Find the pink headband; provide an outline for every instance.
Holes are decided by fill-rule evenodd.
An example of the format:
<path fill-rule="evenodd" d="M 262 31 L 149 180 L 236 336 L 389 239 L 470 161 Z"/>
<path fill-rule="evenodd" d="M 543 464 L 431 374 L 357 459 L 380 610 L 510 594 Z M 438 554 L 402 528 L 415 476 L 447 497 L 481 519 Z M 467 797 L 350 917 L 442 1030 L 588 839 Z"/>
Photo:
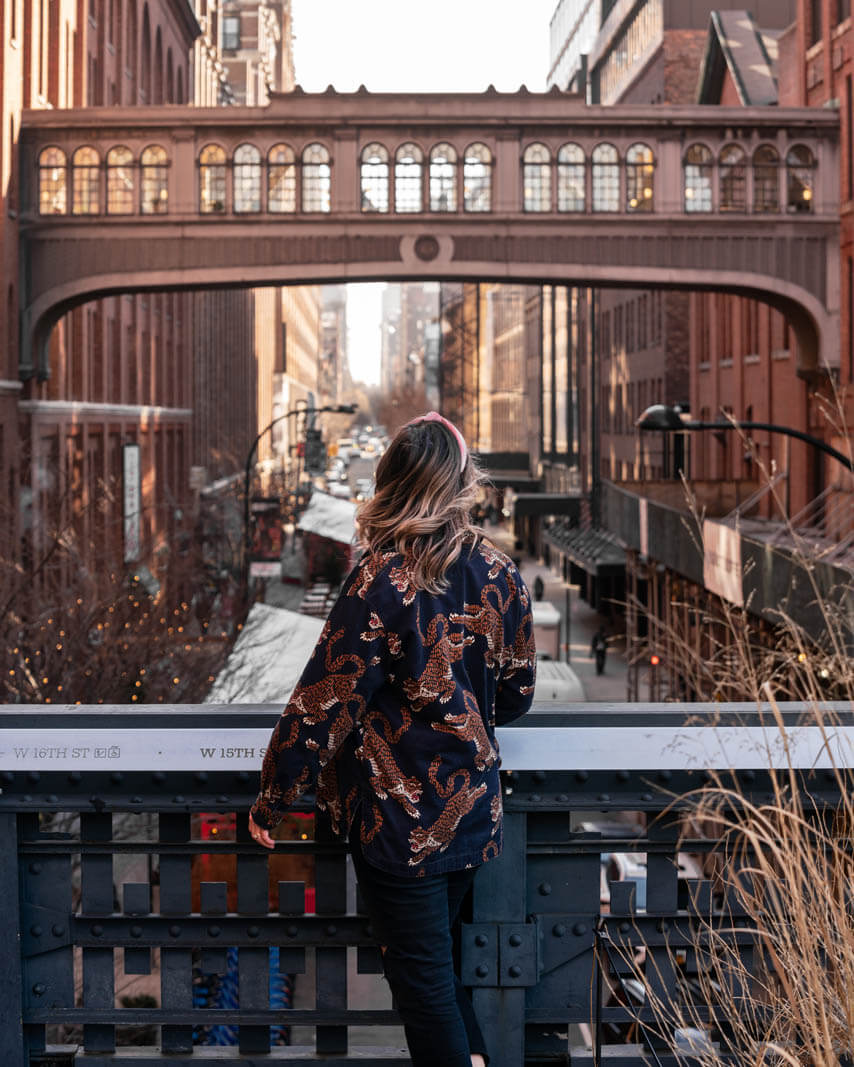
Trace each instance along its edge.
<path fill-rule="evenodd" d="M 431 412 L 416 417 L 403 425 L 408 426 L 416 425 L 422 422 L 426 422 L 431 421 L 440 423 L 452 432 L 460 450 L 461 460 L 461 471 L 465 466 L 467 461 L 468 453 L 467 447 L 463 436 L 455 425 L 436 411 L 429 411 Z"/>

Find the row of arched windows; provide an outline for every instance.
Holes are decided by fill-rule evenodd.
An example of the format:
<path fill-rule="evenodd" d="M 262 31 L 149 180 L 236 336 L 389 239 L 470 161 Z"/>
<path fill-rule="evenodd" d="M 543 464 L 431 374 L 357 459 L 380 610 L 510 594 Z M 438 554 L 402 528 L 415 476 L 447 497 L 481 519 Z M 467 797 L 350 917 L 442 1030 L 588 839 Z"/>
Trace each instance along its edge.
<path fill-rule="evenodd" d="M 721 148 L 716 159 L 711 150 L 704 144 L 692 144 L 684 155 L 684 207 L 687 212 L 740 212 L 775 213 L 780 211 L 782 202 L 780 185 L 781 159 L 776 147 L 769 144 L 759 145 L 750 158 L 741 145 L 731 143 Z M 788 149 L 785 159 L 785 208 L 791 212 L 813 212 L 815 159 L 811 150 L 806 145 L 793 145 Z M 717 201 L 715 205 L 715 169 L 717 169 Z"/>
<path fill-rule="evenodd" d="M 250 142 L 236 147 L 230 160 L 224 148 L 212 142 L 201 149 L 198 159 L 198 207 L 202 214 L 226 212 L 229 202 L 234 213 L 328 213 L 331 209 L 332 162 L 327 148 L 321 143 L 308 144 L 299 155 L 286 143 L 275 144 L 264 154 Z M 367 213 L 457 212 L 491 212 L 493 155 L 486 144 L 472 143 L 460 156 L 449 142 L 435 145 L 426 156 L 417 143 L 405 142 L 392 155 L 384 145 L 374 141 L 362 148 L 359 159 L 360 208 Z M 528 212 L 620 212 L 652 212 L 655 205 L 655 155 L 648 145 L 638 142 L 627 149 L 622 159 L 614 144 L 596 144 L 588 158 L 580 144 L 566 143 L 553 156 L 546 144 L 534 143 L 522 155 L 522 208 Z M 102 161 L 95 147 L 78 147 L 70 159 L 70 198 L 68 157 L 58 147 L 45 148 L 39 155 L 39 210 L 41 214 L 159 214 L 168 211 L 168 154 L 157 144 L 143 149 L 138 160 L 124 145 L 111 148 Z M 725 144 L 716 157 L 705 144 L 692 144 L 683 155 L 683 205 L 685 212 L 768 212 L 813 210 L 815 159 L 807 145 L 792 145 L 785 157 L 785 192 L 780 191 L 781 159 L 774 145 L 760 145 L 750 158 L 740 144 Z M 102 203 L 102 179 L 107 195 Z M 231 191 L 227 176 L 232 171 Z"/>

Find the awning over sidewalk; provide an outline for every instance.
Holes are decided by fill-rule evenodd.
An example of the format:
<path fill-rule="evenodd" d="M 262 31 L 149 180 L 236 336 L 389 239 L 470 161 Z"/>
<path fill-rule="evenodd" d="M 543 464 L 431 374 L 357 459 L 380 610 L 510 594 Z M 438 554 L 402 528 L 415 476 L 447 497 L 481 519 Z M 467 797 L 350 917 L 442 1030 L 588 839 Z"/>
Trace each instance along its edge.
<path fill-rule="evenodd" d="M 568 557 L 570 561 L 595 577 L 618 577 L 625 572 L 625 550 L 614 535 L 608 531 L 597 527 L 584 528 L 573 526 L 566 520 L 560 520 L 549 527 L 544 533 L 545 541 Z"/>
<path fill-rule="evenodd" d="M 346 545 L 352 544 L 355 539 L 355 523 L 356 505 L 350 501 L 337 498 L 315 489 L 307 506 L 296 527 L 305 532 L 312 533 Z"/>
<path fill-rule="evenodd" d="M 238 639 L 205 700 L 206 704 L 285 704 L 313 650 L 323 626 L 323 620 L 261 603 L 254 603 Z"/>
<path fill-rule="evenodd" d="M 551 515 L 568 515 L 577 520 L 580 514 L 581 496 L 562 493 L 528 492 L 518 492 L 513 496 L 512 508 L 515 517 L 526 515 L 538 516 Z"/>

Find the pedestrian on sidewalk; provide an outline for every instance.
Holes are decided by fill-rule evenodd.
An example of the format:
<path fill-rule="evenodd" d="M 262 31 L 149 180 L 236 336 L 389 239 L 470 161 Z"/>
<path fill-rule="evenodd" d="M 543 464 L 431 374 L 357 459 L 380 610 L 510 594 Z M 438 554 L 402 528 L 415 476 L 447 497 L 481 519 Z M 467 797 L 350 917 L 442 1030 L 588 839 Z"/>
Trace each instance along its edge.
<path fill-rule="evenodd" d="M 607 639 L 605 635 L 604 628 L 600 626 L 598 630 L 594 633 L 591 643 L 591 656 L 595 657 L 597 675 L 602 675 L 604 672 L 607 647 Z"/>
<path fill-rule="evenodd" d="M 383 953 L 384 970 L 402 1018 L 413 1067 L 485 1067 L 489 1053 L 468 995 L 454 970 L 451 929 L 480 865 L 501 854 L 502 811 L 496 727 L 523 715 L 533 700 L 536 655 L 529 593 L 515 565 L 469 519 L 482 477 L 456 427 L 434 411 L 402 426 L 377 466 L 375 496 L 362 504 L 356 520 L 366 552 L 346 580 L 313 654 L 273 734 L 263 763 L 260 793 L 250 813 L 249 832 L 262 846 L 275 847 L 270 831 L 303 792 L 316 786 L 317 805 L 329 813 L 335 831 L 348 837 L 362 898 Z"/>

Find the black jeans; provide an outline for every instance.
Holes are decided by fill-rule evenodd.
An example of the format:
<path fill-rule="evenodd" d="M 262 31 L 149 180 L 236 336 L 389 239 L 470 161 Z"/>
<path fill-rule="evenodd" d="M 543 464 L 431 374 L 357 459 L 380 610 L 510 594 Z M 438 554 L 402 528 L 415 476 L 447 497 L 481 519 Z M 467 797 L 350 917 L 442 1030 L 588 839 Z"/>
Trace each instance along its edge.
<path fill-rule="evenodd" d="M 351 851 L 360 892 L 377 941 L 384 947 L 384 968 L 404 1027 L 413 1067 L 471 1067 L 471 1053 L 480 1053 L 488 1061 L 485 1043 L 470 1000 L 454 970 L 452 929 L 463 898 L 474 880 L 476 868 L 417 878 L 391 874 L 369 864 L 362 855 L 356 826 L 350 836 Z"/>

